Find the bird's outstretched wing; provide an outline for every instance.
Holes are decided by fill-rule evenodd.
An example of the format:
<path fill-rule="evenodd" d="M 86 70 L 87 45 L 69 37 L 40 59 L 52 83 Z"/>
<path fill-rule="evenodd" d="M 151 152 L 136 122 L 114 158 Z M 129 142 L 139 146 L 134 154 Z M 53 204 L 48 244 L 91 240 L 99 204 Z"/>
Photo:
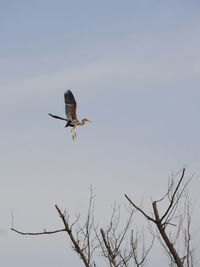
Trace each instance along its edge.
<path fill-rule="evenodd" d="M 76 114 L 76 105 L 77 107 L 75 99 L 71 91 L 69 90 L 67 91 L 66 91 L 64 95 L 65 105 L 65 111 L 67 118 L 67 119 L 72 121 L 76 119 L 77 119 Z"/>

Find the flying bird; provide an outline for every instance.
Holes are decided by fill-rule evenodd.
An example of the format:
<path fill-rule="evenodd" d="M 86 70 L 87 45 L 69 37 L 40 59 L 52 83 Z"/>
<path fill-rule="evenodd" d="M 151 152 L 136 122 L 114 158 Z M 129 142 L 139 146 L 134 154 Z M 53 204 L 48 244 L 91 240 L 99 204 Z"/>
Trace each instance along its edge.
<path fill-rule="evenodd" d="M 66 123 L 65 127 L 69 127 L 68 126 L 72 127 L 71 131 L 73 140 L 77 137 L 76 133 L 74 130 L 78 124 L 80 126 L 85 124 L 86 120 L 87 122 L 91 122 L 91 121 L 85 118 L 86 119 L 82 119 L 82 122 L 79 122 L 76 115 L 76 108 L 77 106 L 76 101 L 71 91 L 69 90 L 67 90 L 64 94 L 65 109 L 66 117 L 67 118 L 58 117 L 60 116 L 53 115 L 49 113 L 50 116 L 54 118 L 62 120 L 67 121 L 67 125 Z"/>

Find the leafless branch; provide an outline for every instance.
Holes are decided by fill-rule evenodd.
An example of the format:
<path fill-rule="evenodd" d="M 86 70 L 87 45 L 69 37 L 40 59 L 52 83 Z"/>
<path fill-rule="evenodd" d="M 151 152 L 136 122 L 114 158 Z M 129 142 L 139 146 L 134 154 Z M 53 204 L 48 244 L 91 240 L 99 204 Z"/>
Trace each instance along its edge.
<path fill-rule="evenodd" d="M 145 217 L 146 218 L 149 220 L 153 222 L 155 222 L 154 219 L 149 216 L 140 208 L 134 203 L 132 201 L 129 197 L 125 194 L 126 199 L 130 202 L 132 206 L 142 213 Z"/>
<path fill-rule="evenodd" d="M 142 239 L 142 248 L 139 247 L 139 239 L 138 232 L 137 232 L 134 237 L 133 230 L 131 232 L 131 245 L 133 253 L 134 261 L 136 266 L 138 267 L 142 267 L 145 263 L 147 259 L 147 255 L 148 255 L 153 245 L 154 241 L 155 238 L 153 237 L 151 242 L 148 248 L 146 250 L 145 245 L 144 238 L 144 234 L 143 232 Z M 140 250 L 141 257 L 140 261 L 138 258 L 138 254 L 139 254 L 138 250 Z"/>
<path fill-rule="evenodd" d="M 114 255 L 109 243 L 109 242 L 106 237 L 103 229 L 100 229 L 101 234 L 103 239 L 103 241 L 107 250 L 110 263 L 113 264 L 114 267 L 117 267 L 118 266 L 116 261 L 115 259 L 115 255 Z"/>
<path fill-rule="evenodd" d="M 64 229 L 63 229 L 52 231 L 48 231 L 44 230 L 43 232 L 22 232 L 17 230 L 13 228 L 11 228 L 11 230 L 19 234 L 24 235 L 41 235 L 54 234 L 60 232 L 66 231 L 65 227 Z"/>

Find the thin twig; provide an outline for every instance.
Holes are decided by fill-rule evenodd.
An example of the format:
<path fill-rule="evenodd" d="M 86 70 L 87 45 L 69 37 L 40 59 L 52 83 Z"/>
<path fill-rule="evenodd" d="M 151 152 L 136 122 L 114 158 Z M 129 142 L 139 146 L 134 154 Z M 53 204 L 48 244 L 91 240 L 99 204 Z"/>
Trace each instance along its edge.
<path fill-rule="evenodd" d="M 160 220 L 162 221 L 166 216 L 170 210 L 173 204 L 174 200 L 174 198 L 181 183 L 184 177 L 185 172 L 185 168 L 183 168 L 182 174 L 180 179 L 175 190 L 173 194 L 169 205 L 166 211 L 163 216 L 162 216 Z"/>

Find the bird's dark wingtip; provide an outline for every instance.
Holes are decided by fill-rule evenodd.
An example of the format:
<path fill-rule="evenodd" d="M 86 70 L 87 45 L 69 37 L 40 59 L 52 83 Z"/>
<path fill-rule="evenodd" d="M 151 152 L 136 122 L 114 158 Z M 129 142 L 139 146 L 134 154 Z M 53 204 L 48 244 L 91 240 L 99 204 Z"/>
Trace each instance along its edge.
<path fill-rule="evenodd" d="M 71 90 L 66 90 L 65 93 L 65 95 L 70 94 L 72 94 Z"/>
<path fill-rule="evenodd" d="M 75 103 L 75 99 L 73 93 L 69 90 L 68 90 L 64 93 L 65 103 L 68 104 L 69 103 L 70 104 L 74 104 Z"/>

